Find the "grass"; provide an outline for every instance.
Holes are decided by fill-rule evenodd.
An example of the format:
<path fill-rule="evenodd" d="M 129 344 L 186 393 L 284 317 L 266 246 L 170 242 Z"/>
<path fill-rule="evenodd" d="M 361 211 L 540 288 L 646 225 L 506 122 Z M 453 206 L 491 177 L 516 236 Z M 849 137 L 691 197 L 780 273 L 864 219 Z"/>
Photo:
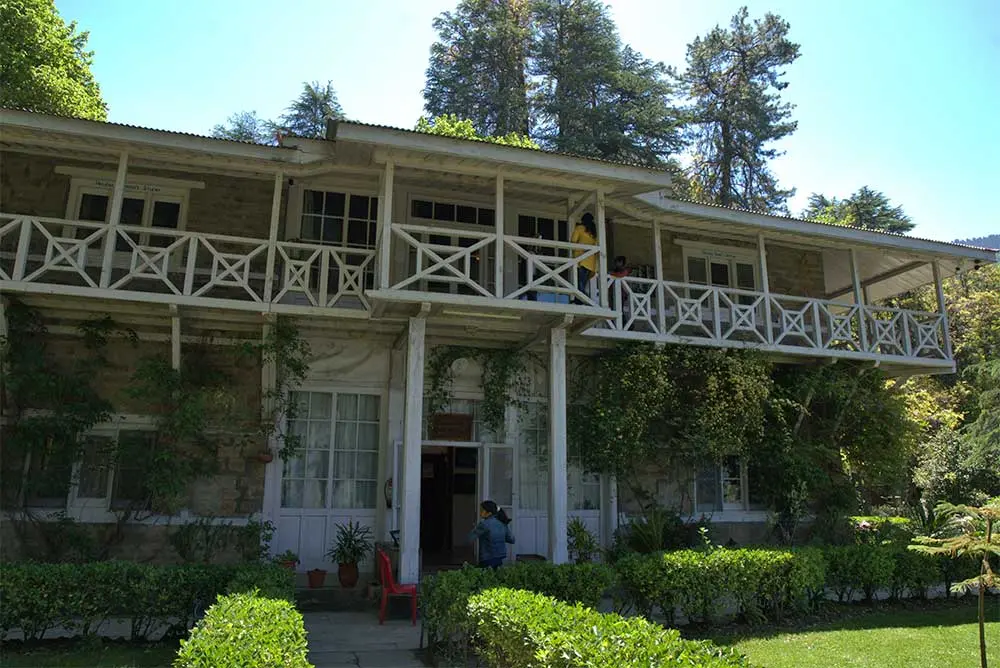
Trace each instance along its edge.
<path fill-rule="evenodd" d="M 907 603 L 866 610 L 853 606 L 854 610 L 839 618 L 813 622 L 801 628 L 752 630 L 744 628 L 736 632 L 711 633 L 707 636 L 719 644 L 734 646 L 748 657 L 754 665 L 764 668 L 825 668 L 833 666 L 848 668 L 975 668 L 979 667 L 978 618 L 975 603 L 968 598 L 961 601 L 926 604 Z M 987 651 L 991 666 L 1000 664 L 1000 600 L 995 597 L 988 602 L 986 631 Z"/>
<path fill-rule="evenodd" d="M 64 641 L 54 640 L 28 645 L 12 642 L 6 642 L 0 655 L 0 665 L 7 668 L 170 668 L 179 646 L 176 641 L 145 644 L 134 644 L 110 641 L 85 643 L 77 640 Z"/>

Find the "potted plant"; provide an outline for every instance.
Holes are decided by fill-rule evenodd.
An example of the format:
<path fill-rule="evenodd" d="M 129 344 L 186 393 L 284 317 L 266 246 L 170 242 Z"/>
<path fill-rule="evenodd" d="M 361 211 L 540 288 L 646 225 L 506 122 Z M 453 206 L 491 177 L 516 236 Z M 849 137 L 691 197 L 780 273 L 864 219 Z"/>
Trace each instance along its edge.
<path fill-rule="evenodd" d="M 298 555 L 294 552 L 290 550 L 286 550 L 286 551 L 274 557 L 273 562 L 283 567 L 294 571 L 299 561 Z"/>
<path fill-rule="evenodd" d="M 315 589 L 323 587 L 327 571 L 324 569 L 315 568 L 307 571 L 308 585 L 310 589 Z"/>
<path fill-rule="evenodd" d="M 262 450 L 256 455 L 256 459 L 260 462 L 266 464 L 272 462 L 274 457 L 273 453 L 269 450 Z"/>
<path fill-rule="evenodd" d="M 326 556 L 334 563 L 338 564 L 338 580 L 343 588 L 352 588 L 356 586 L 359 577 L 358 568 L 358 563 L 364 560 L 373 550 L 370 528 L 350 521 L 346 524 L 337 524 L 337 536 Z"/>

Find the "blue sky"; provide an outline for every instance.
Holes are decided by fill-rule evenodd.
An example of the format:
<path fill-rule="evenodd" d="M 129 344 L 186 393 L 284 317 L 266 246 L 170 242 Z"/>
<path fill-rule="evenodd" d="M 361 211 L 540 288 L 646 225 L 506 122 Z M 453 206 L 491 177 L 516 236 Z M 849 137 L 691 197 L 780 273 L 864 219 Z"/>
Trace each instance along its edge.
<path fill-rule="evenodd" d="M 1000 188 L 1000 4 L 995 0 L 872 0 L 736 2 L 725 0 L 618 0 L 609 3 L 623 39 L 648 57 L 682 67 L 687 42 L 729 19 L 741 4 L 748 4 L 752 17 L 772 10 L 791 23 L 791 38 L 801 45 L 801 57 L 787 70 L 785 99 L 795 104 L 799 130 L 779 145 L 786 153 L 773 164 L 781 184 L 799 189 L 791 208 L 797 214 L 812 191 L 845 197 L 864 184 L 882 190 L 914 218 L 917 236 L 946 240 L 1000 233 L 1000 215 L 991 200 Z M 90 47 L 96 51 L 94 69 L 114 121 L 204 134 L 236 110 L 251 109 L 266 117 L 277 116 L 307 80 L 333 81 L 348 117 L 369 122 L 412 128 L 422 109 L 421 93 L 434 16 L 455 6 L 457 0 L 55 0 L 63 16 L 91 32 Z"/>

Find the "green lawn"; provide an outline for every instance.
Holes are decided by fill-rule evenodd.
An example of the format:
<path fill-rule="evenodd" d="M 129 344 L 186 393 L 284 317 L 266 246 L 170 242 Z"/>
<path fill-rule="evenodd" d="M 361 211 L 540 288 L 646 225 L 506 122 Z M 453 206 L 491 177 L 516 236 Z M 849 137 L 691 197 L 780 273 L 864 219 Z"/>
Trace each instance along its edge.
<path fill-rule="evenodd" d="M 123 643 L 107 643 L 88 646 L 78 642 L 60 642 L 34 648 L 16 648 L 4 647 L 0 661 L 4 668 L 169 668 L 176 654 L 178 645 L 175 641 L 145 645 L 131 645 Z"/>
<path fill-rule="evenodd" d="M 758 633 L 744 631 L 734 635 L 716 635 L 711 638 L 720 644 L 733 645 L 750 658 L 753 664 L 762 668 L 964 668 L 979 668 L 977 609 L 972 602 L 960 604 L 888 609 L 815 624 L 799 630 L 774 629 Z M 986 634 L 990 666 L 1000 666 L 1000 601 L 994 599 L 988 603 Z"/>

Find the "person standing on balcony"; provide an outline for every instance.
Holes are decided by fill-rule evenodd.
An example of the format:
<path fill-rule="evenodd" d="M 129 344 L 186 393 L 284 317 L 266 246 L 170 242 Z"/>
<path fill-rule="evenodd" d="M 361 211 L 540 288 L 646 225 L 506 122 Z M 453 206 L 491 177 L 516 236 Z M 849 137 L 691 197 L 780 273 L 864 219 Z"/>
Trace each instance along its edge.
<path fill-rule="evenodd" d="M 574 243 L 583 244 L 594 246 L 598 245 L 596 227 L 592 213 L 587 213 L 582 216 L 580 223 L 575 226 L 570 242 Z M 577 290 L 590 297 L 589 285 L 592 278 L 597 272 L 598 256 L 594 254 L 580 260 L 577 266 Z M 587 252 L 581 249 L 576 249 L 572 252 L 574 257 L 578 257 Z M 574 303 L 582 303 L 579 299 L 575 298 Z"/>

